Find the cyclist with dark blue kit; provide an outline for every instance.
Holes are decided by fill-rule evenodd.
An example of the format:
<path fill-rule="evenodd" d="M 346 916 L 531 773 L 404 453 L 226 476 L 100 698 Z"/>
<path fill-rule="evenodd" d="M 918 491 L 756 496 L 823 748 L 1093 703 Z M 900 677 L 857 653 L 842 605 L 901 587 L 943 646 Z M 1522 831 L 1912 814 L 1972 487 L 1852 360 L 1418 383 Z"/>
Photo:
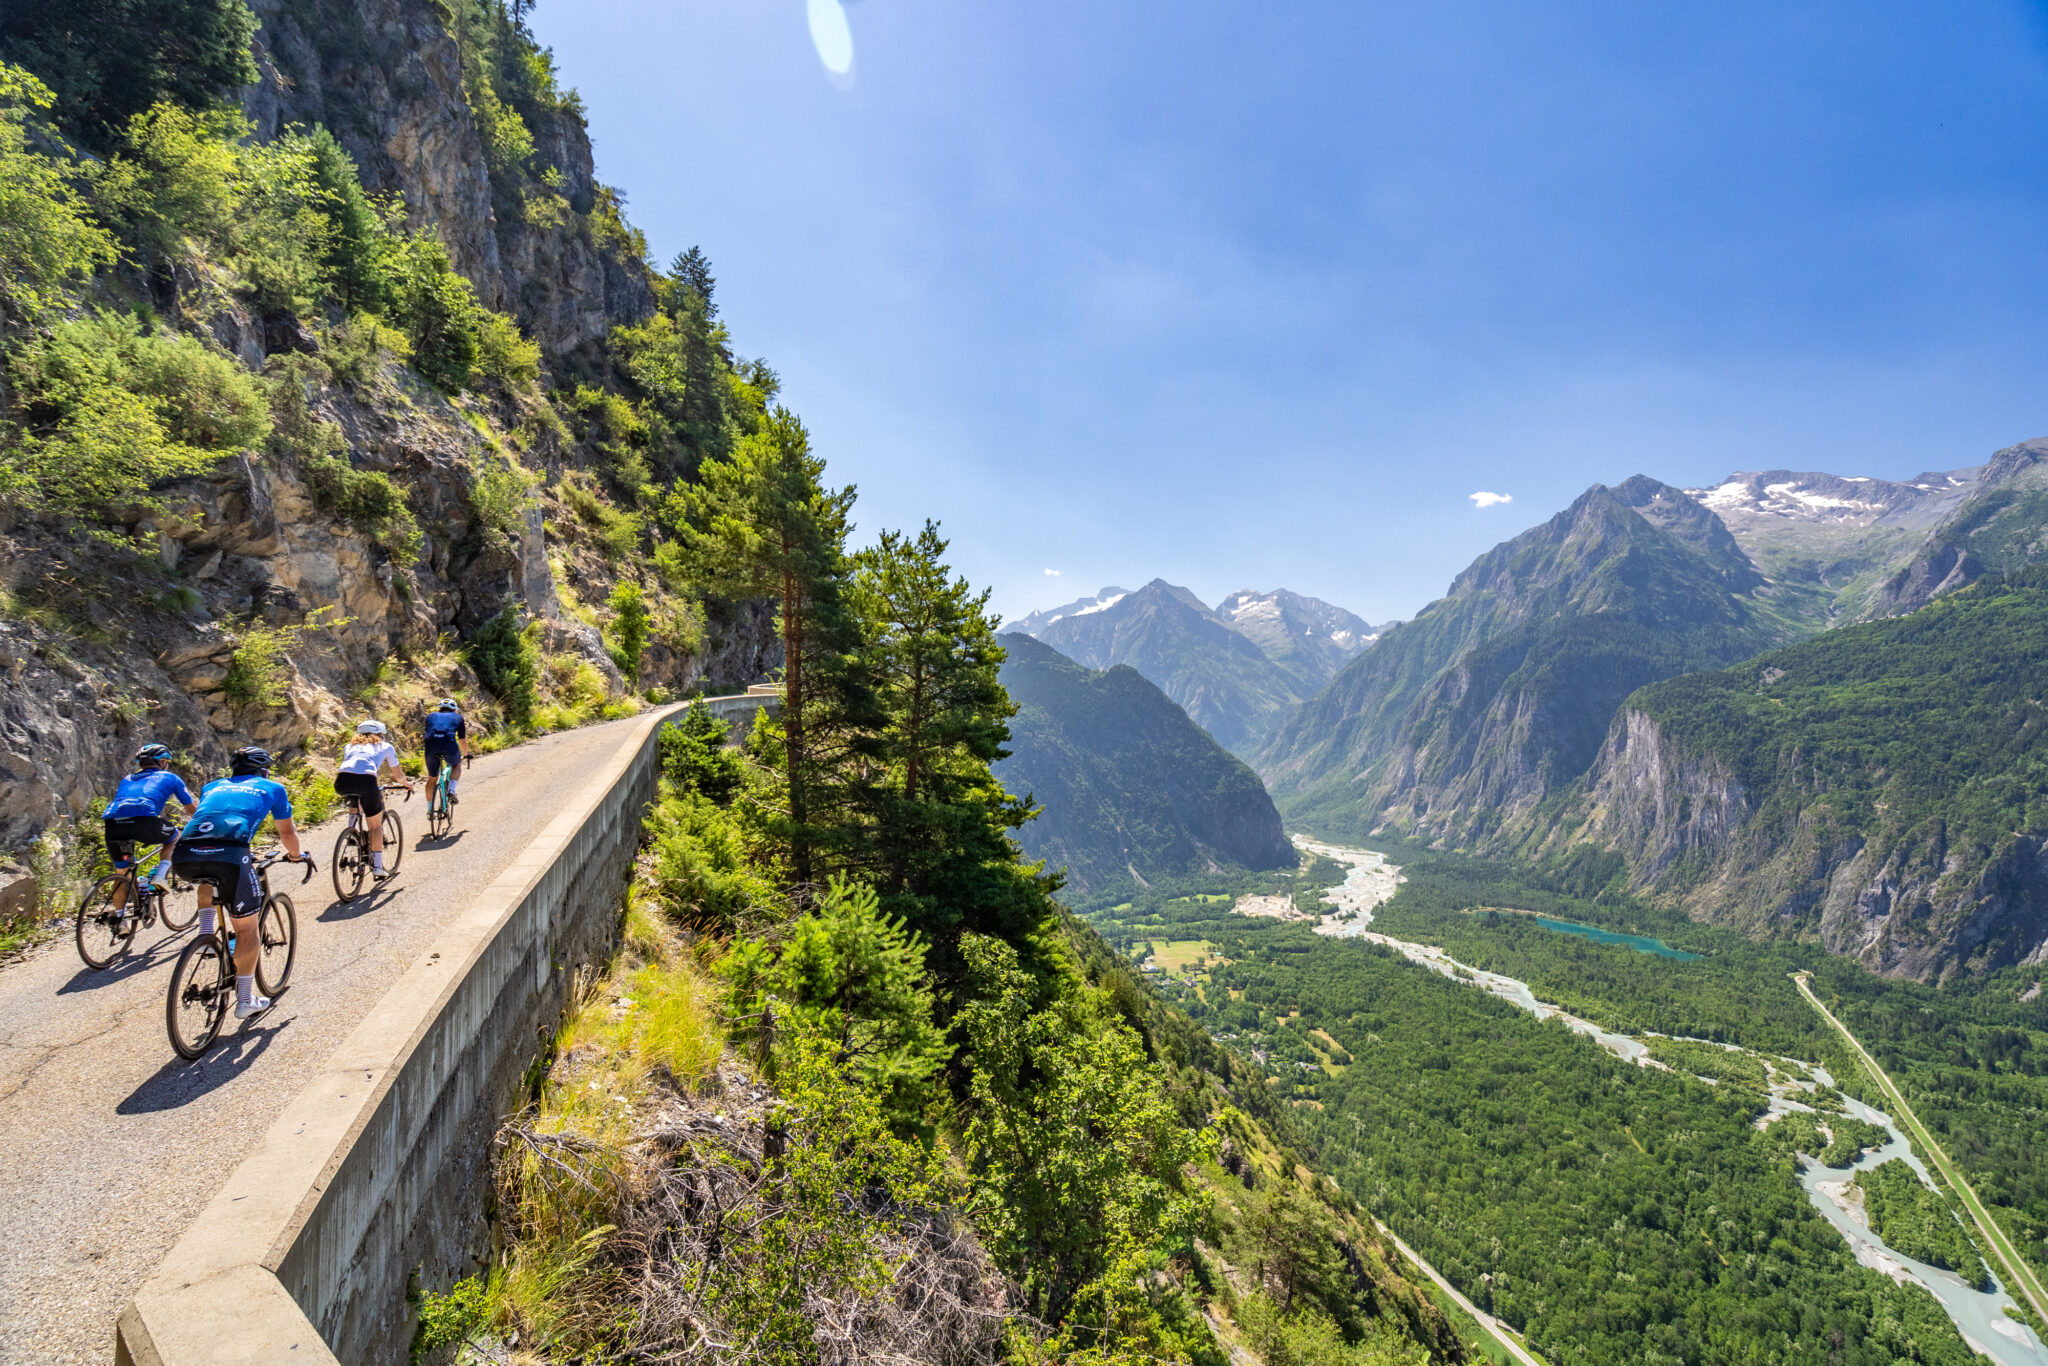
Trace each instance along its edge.
<path fill-rule="evenodd" d="M 457 801 L 457 784 L 465 761 L 469 759 L 466 721 L 461 714 L 458 703 L 453 698 L 444 698 L 423 722 L 425 770 L 430 789 L 437 774 L 444 765 L 449 768 L 448 791 L 451 806 Z"/>

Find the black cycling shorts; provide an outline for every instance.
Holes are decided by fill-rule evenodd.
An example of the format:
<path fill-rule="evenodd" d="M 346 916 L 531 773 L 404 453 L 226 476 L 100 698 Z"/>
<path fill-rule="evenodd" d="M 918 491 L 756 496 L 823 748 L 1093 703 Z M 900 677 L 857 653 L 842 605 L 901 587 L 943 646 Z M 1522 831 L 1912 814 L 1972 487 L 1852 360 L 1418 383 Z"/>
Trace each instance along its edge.
<path fill-rule="evenodd" d="M 453 776 L 459 776 L 462 762 L 460 746 L 453 742 L 438 742 L 429 740 L 424 751 L 426 777 L 431 781 L 436 777 L 444 764 L 451 767 Z"/>
<path fill-rule="evenodd" d="M 355 797 L 359 799 L 362 810 L 366 816 L 376 816 L 382 813 L 384 806 L 378 775 L 344 772 L 336 775 L 334 785 L 337 794 L 344 798 Z"/>
<path fill-rule="evenodd" d="M 254 870 L 249 848 L 245 845 L 205 845 L 190 847 L 180 845 L 174 856 L 174 870 L 181 879 L 193 883 L 206 882 L 214 886 L 216 904 L 225 906 L 231 918 L 253 917 L 261 910 L 262 892 Z"/>
<path fill-rule="evenodd" d="M 106 846 L 110 857 L 117 862 L 124 862 L 132 858 L 137 844 L 163 845 L 175 841 L 181 828 L 157 815 L 106 819 L 104 825 Z"/>

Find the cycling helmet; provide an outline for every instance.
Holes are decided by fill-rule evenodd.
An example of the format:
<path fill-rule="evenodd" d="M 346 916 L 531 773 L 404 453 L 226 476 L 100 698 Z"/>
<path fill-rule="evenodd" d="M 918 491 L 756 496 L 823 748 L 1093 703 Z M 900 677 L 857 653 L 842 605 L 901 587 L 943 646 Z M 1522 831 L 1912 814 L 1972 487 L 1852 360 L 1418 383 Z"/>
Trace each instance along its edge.
<path fill-rule="evenodd" d="M 437 705 L 437 711 L 454 711 L 459 710 L 459 704 L 454 698 L 444 698 Z"/>
<path fill-rule="evenodd" d="M 361 722 L 356 728 L 356 733 L 360 735 L 364 734 L 371 735 L 383 735 L 387 733 L 387 729 L 383 722 L 372 719 Z"/>
<path fill-rule="evenodd" d="M 230 756 L 232 773 L 236 777 L 268 773 L 274 766 L 273 756 L 266 750 L 258 746 L 249 746 L 237 750 Z"/>
<path fill-rule="evenodd" d="M 134 754 L 134 762 L 140 766 L 169 762 L 172 756 L 168 747 L 160 743 L 151 743 L 143 746 Z"/>

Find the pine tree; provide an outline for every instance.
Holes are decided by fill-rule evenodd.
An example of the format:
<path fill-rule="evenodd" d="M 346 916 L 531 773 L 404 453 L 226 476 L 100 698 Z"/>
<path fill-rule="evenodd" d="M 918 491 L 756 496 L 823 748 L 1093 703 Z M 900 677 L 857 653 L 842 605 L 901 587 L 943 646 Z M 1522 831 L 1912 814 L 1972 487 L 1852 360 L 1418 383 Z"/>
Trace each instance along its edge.
<path fill-rule="evenodd" d="M 961 926 L 1013 939 L 1029 931 L 1045 914 L 1045 889 L 1018 868 L 1008 834 L 1033 814 L 1027 802 L 1010 797 L 991 773 L 989 765 L 1007 755 L 1008 718 L 1017 711 L 997 677 L 1004 655 L 987 609 L 988 591 L 977 594 L 944 563 L 948 544 L 929 521 L 915 537 L 885 531 L 874 548 L 858 556 L 854 595 L 868 637 L 864 659 L 884 720 L 878 750 L 885 774 L 869 793 L 875 809 L 863 872 L 881 888 L 888 906 L 947 950 Z"/>
<path fill-rule="evenodd" d="M 859 664 L 860 627 L 846 600 L 851 564 L 844 548 L 854 488 L 829 489 L 822 483 L 824 461 L 811 452 L 808 433 L 796 416 L 778 405 L 755 432 L 738 442 L 729 458 L 705 463 L 697 486 L 677 485 L 669 497 L 668 518 L 679 527 L 692 573 L 708 592 L 735 598 L 774 596 L 780 603 L 784 699 L 780 719 L 769 723 L 769 741 L 779 747 L 785 782 L 784 829 L 793 884 L 804 887 L 817 881 L 819 844 L 851 845 L 863 803 L 858 792 L 879 722 Z"/>
<path fill-rule="evenodd" d="M 716 319 L 717 308 L 714 302 L 715 280 L 711 272 L 710 263 L 700 247 L 694 245 L 685 252 L 678 254 L 671 263 L 670 276 L 687 290 L 696 294 L 701 301 L 703 314 L 706 319 Z"/>

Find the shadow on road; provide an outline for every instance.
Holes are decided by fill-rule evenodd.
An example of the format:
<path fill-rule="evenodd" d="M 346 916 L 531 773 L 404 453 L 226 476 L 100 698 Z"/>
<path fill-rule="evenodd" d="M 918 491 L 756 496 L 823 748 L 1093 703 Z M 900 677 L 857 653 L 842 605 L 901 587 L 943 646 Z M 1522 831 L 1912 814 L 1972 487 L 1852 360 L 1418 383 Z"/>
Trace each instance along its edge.
<path fill-rule="evenodd" d="M 466 831 L 458 830 L 441 837 L 425 836 L 416 841 L 414 847 L 415 851 L 431 851 L 448 849 L 459 843 Z"/>
<path fill-rule="evenodd" d="M 352 920 L 388 905 L 401 883 L 401 876 L 395 874 L 392 879 L 382 884 L 370 883 L 354 900 L 345 902 L 338 898 L 332 899 L 316 918 L 320 923 L 334 923 Z"/>
<path fill-rule="evenodd" d="M 118 1114 L 129 1115 L 156 1113 L 180 1108 L 233 1080 L 249 1069 L 291 1022 L 290 1018 L 278 1019 L 274 1010 L 245 1024 L 241 1029 L 225 1036 L 201 1059 L 189 1064 L 175 1055 L 115 1107 Z"/>
<path fill-rule="evenodd" d="M 91 991 L 118 984 L 160 965 L 171 962 L 183 946 L 185 931 L 173 934 L 164 934 L 146 948 L 138 952 L 131 952 L 109 968 L 98 970 L 80 966 L 77 972 L 56 990 L 59 996 Z"/>

